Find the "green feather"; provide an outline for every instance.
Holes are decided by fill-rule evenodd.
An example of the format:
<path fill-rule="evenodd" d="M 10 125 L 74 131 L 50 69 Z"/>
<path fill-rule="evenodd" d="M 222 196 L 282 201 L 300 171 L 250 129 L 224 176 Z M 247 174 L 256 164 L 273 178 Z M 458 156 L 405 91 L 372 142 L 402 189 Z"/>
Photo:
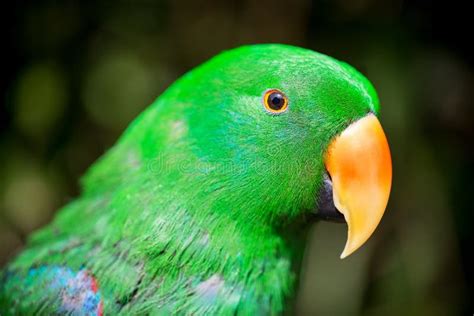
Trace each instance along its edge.
<path fill-rule="evenodd" d="M 48 314 L 59 298 L 45 295 L 44 284 L 26 277 L 30 267 L 65 265 L 75 271 L 85 267 L 97 279 L 106 314 L 170 313 L 183 314 L 278 314 L 287 309 L 285 302 L 294 294 L 306 231 L 307 217 L 314 208 L 324 169 L 323 158 L 330 140 L 351 123 L 371 111 L 377 114 L 379 105 L 375 90 L 365 77 L 346 64 L 316 52 L 291 46 L 270 44 L 243 47 L 224 52 L 181 77 L 136 119 L 112 148 L 92 166 L 82 180 L 82 195 L 61 210 L 51 224 L 32 235 L 26 248 L 9 265 L 6 271 L 16 277 L 5 277 L 0 292 L 0 308 L 15 313 L 39 310 Z M 288 111 L 279 115 L 269 115 L 262 105 L 263 92 L 271 88 L 281 89 L 289 99 Z"/>

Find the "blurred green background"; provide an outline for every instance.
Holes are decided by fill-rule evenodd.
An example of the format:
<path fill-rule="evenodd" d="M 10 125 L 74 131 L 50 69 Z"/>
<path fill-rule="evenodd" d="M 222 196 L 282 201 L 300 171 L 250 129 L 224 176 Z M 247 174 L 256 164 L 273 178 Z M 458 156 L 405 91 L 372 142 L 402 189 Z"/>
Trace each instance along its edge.
<path fill-rule="evenodd" d="M 278 42 L 304 46 L 349 62 L 364 73 L 377 87 L 383 107 L 381 119 L 391 145 L 394 164 L 393 191 L 385 217 L 375 234 L 362 250 L 342 262 L 338 256 L 344 245 L 346 230 L 345 226 L 320 222 L 312 231 L 296 306 L 299 315 L 472 315 L 472 238 L 473 156 L 472 152 L 474 83 L 471 17 L 468 8 L 454 1 L 446 2 L 391 0 L 284 1 L 167 1 L 135 0 L 101 1 L 14 1 L 4 10 L 3 67 L 0 75 L 3 95 L 0 113 L 0 261 L 1 266 L 24 244 L 27 234 L 50 221 L 56 210 L 79 194 L 78 180 L 90 164 L 110 147 L 130 121 L 180 75 L 223 50 L 249 43 Z"/>

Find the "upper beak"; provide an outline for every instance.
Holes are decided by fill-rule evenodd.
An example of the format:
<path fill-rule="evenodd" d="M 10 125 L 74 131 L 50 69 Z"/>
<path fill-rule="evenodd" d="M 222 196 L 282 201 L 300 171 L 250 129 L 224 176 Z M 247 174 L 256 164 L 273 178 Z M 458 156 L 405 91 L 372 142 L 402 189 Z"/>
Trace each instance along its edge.
<path fill-rule="evenodd" d="M 375 115 L 370 114 L 352 124 L 333 140 L 328 149 L 325 159 L 325 164 L 332 181 L 332 196 L 336 209 L 343 214 L 348 226 L 348 235 L 346 244 L 340 258 L 345 258 L 364 244 L 372 234 L 381 220 L 388 202 L 391 187 L 392 173 L 392 163 L 388 143 L 380 123 Z"/>

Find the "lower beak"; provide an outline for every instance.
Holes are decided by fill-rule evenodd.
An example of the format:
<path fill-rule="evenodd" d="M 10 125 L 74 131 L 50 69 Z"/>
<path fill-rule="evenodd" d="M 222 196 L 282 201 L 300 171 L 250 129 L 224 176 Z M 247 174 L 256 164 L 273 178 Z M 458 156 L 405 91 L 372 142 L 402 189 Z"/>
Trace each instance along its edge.
<path fill-rule="evenodd" d="M 343 216 L 348 226 L 348 235 L 346 244 L 340 258 L 345 258 L 364 244 L 372 234 L 378 225 L 384 213 L 390 194 L 392 174 L 392 166 L 390 152 L 387 140 L 379 121 L 374 114 L 370 114 L 353 123 L 334 139 L 330 145 L 325 160 L 326 168 L 332 181 L 332 197 L 334 205 Z"/>

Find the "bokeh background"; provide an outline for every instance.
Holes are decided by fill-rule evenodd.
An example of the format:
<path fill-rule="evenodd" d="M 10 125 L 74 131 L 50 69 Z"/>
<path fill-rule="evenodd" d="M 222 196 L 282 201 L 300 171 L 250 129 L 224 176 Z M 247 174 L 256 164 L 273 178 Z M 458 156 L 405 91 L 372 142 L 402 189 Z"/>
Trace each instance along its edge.
<path fill-rule="evenodd" d="M 420 1 L 408 2 L 399 0 L 275 1 L 236 1 L 230 2 L 195 0 L 39 1 L 13 1 L 3 10 L 2 60 L 4 64 L 1 71 L 2 99 L 0 112 L 0 265 L 4 264 L 23 245 L 28 234 L 49 221 L 57 209 L 79 194 L 78 180 L 90 164 L 110 147 L 130 121 L 159 95 L 168 85 L 185 72 L 221 51 L 247 43 L 278 42 L 307 47 L 349 62 L 368 76 L 377 88 L 383 105 L 381 120 L 390 141 L 394 164 L 393 192 L 386 215 L 374 236 L 361 251 L 343 261 L 337 258 L 344 245 L 346 230 L 345 226 L 321 222 L 312 231 L 296 306 L 299 315 L 472 315 L 472 274 L 473 176 L 473 116 L 474 82 L 471 15 L 469 8 L 453 1 Z"/>

